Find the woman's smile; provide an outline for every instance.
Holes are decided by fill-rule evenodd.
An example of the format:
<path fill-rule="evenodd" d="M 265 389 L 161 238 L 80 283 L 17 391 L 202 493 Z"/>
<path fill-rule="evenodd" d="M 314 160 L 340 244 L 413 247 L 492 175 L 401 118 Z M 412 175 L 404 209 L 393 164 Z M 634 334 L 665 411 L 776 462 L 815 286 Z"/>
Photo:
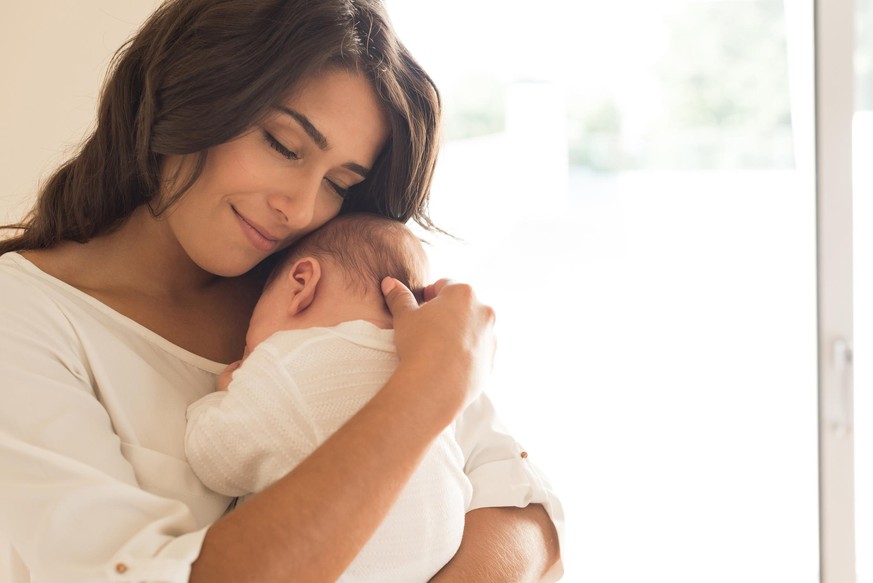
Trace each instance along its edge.
<path fill-rule="evenodd" d="M 292 240 L 317 228 L 339 213 L 347 189 L 362 181 L 373 166 L 390 132 L 381 104 L 369 80 L 360 73 L 333 69 L 301 82 L 295 92 L 274 108 L 256 127 L 227 142 L 211 147 L 201 172 L 194 185 L 175 203 L 165 222 L 171 234 L 194 264 L 211 274 L 227 277 L 241 275 Z M 194 164 L 190 157 L 171 156 L 166 159 L 165 176 L 185 175 Z M 279 151 L 273 143 L 263 138 L 267 134 L 289 151 Z M 243 232 L 240 236 L 231 221 Z"/>
<path fill-rule="evenodd" d="M 244 217 L 231 204 L 231 208 L 244 234 L 251 244 L 257 249 L 266 253 L 270 253 L 276 250 L 280 242 L 280 238 L 272 236 L 267 230 L 248 219 Z"/>

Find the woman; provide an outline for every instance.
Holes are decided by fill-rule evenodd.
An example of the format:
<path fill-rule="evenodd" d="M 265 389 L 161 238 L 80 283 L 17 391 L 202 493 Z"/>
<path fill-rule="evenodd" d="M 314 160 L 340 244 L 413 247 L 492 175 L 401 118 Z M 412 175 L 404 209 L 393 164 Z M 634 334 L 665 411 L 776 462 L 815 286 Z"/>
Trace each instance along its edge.
<path fill-rule="evenodd" d="M 345 210 L 367 210 L 431 227 L 425 208 L 436 154 L 439 101 L 431 81 L 395 38 L 381 6 L 369 0 L 174 0 L 162 5 L 118 56 L 102 95 L 96 129 L 80 152 L 50 179 L 20 233 L 0 243 L 0 285 L 4 290 L 0 360 L 4 407 L 0 417 L 0 455 L 5 474 L 0 486 L 0 532 L 10 533 L 7 567 L 13 581 L 330 581 L 342 573 L 378 525 L 432 441 L 454 418 L 476 415 L 488 422 L 493 414 L 477 396 L 477 372 L 490 364 L 493 314 L 466 287 L 441 280 L 430 288 L 431 301 L 419 308 L 408 289 L 389 279 L 383 286 L 395 323 L 400 367 L 374 399 L 292 473 L 232 512 L 224 513 L 230 500 L 205 489 L 193 476 L 182 452 L 186 406 L 213 388 L 215 375 L 242 355 L 246 325 L 272 254 Z M 462 547 L 436 580 L 537 580 L 559 559 L 555 529 L 544 505 L 557 516 L 558 507 L 506 435 L 494 431 L 488 448 L 468 460 L 478 509 L 468 513 Z"/>

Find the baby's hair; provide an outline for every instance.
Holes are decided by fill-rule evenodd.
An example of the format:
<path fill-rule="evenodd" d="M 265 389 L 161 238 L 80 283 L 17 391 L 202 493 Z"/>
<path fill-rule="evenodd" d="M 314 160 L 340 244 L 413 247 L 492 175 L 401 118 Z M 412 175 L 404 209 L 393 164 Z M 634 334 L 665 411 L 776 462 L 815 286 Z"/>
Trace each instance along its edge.
<path fill-rule="evenodd" d="M 390 276 L 400 281 L 412 291 L 419 303 L 423 302 L 423 278 L 427 277 L 426 257 L 420 241 L 403 223 L 375 214 L 358 212 L 340 215 L 298 241 L 285 252 L 268 280 L 267 285 L 279 274 L 285 272 L 296 260 L 308 256 L 321 260 L 329 260 L 342 269 L 348 283 L 361 293 L 378 290 L 384 277 Z"/>

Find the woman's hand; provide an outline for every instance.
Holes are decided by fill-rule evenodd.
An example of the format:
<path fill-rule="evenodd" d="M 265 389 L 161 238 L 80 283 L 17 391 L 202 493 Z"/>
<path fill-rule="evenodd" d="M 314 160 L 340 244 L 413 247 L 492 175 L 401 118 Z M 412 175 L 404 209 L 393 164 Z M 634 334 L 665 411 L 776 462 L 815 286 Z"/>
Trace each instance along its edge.
<path fill-rule="evenodd" d="M 192 565 L 191 582 L 257 581 L 336 581 L 370 540 L 438 436 L 479 392 L 479 376 L 490 368 L 494 351 L 493 310 L 479 303 L 469 286 L 440 281 L 428 288 L 424 305 L 419 307 L 412 293 L 396 280 L 386 280 L 383 288 L 387 304 L 394 317 L 395 339 L 401 362 L 381 390 L 293 470 L 209 527 L 198 560 Z M 468 563 L 460 558 L 452 563 L 458 569 Z M 491 535 L 487 532 L 470 540 L 480 540 Z"/>
<path fill-rule="evenodd" d="M 470 286 L 442 279 L 424 289 L 425 303 L 419 306 L 410 290 L 397 280 L 389 277 L 382 281 L 383 295 L 394 320 L 395 342 L 401 367 L 413 368 L 431 378 L 439 378 L 445 390 L 433 395 L 434 403 L 451 409 L 452 418 L 478 396 L 484 375 L 491 371 L 495 349 L 493 330 L 495 319 L 494 310 L 479 302 Z"/>

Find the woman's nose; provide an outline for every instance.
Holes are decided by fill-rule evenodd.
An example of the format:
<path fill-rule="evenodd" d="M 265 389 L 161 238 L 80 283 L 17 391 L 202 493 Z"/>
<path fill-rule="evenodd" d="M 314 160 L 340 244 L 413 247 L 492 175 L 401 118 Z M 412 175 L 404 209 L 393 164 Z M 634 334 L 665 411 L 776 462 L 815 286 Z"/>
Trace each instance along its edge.
<path fill-rule="evenodd" d="M 298 179 L 289 182 L 286 187 L 271 194 L 268 198 L 268 203 L 274 211 L 278 214 L 281 221 L 290 228 L 295 229 L 307 226 L 313 221 L 318 193 L 321 186 L 321 179 L 312 177 L 294 177 Z"/>

